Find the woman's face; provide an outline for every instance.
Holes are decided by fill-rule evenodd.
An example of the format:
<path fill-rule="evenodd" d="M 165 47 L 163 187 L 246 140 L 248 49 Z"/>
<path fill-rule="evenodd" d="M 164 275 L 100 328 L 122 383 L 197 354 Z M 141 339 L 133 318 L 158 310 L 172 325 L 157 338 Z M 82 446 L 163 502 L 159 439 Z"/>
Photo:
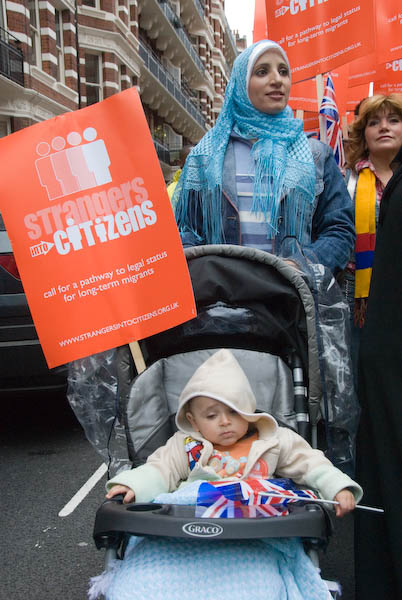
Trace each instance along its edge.
<path fill-rule="evenodd" d="M 380 154 L 393 155 L 397 154 L 402 145 L 402 118 L 398 113 L 385 109 L 370 117 L 367 122 L 364 133 L 369 154 L 376 155 Z"/>
<path fill-rule="evenodd" d="M 291 85 L 289 69 L 280 52 L 274 49 L 270 49 L 260 56 L 254 65 L 249 81 L 248 94 L 250 100 L 255 107 L 262 112 L 270 114 L 275 114 L 280 112 L 287 106 Z"/>

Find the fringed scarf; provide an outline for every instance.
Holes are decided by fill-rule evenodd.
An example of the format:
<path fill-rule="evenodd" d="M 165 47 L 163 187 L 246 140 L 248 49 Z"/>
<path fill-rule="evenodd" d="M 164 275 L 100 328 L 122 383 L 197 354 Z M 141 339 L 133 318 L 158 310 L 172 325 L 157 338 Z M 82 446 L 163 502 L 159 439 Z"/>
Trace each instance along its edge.
<path fill-rule="evenodd" d="M 203 236 L 207 244 L 223 243 L 222 204 L 222 176 L 225 153 L 232 130 L 246 139 L 258 139 L 250 151 L 255 162 L 255 176 L 253 194 L 252 212 L 263 214 L 271 230 L 269 238 L 277 233 L 281 198 L 287 197 L 284 215 L 287 235 L 294 235 L 301 243 L 306 207 L 314 201 L 315 168 L 312 154 L 300 120 L 293 118 L 292 110 L 288 107 L 278 114 L 266 114 L 256 109 L 248 98 L 247 82 L 255 61 L 266 51 L 274 48 L 280 51 L 288 64 L 286 54 L 276 43 L 264 40 L 249 47 L 236 58 L 226 92 L 223 106 L 215 126 L 209 130 L 188 156 L 180 179 L 176 188 L 174 198 L 177 202 L 176 217 L 180 231 L 190 230 L 198 237 L 194 220 L 194 204 L 189 204 L 189 198 L 196 202 L 200 200 Z"/>
<path fill-rule="evenodd" d="M 376 238 L 375 207 L 376 205 L 376 178 L 374 173 L 369 168 L 365 168 L 360 171 L 357 182 L 355 201 L 355 218 L 356 234 L 355 257 L 356 262 L 355 271 L 355 311 L 354 320 L 356 325 L 363 327 L 370 285 Z"/>

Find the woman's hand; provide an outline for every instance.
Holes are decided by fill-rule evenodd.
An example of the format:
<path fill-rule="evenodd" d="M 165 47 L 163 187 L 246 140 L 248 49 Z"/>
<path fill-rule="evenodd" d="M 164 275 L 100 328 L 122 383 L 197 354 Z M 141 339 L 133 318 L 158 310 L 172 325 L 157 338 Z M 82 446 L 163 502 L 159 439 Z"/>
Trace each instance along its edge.
<path fill-rule="evenodd" d="M 108 492 L 106 495 L 106 499 L 110 499 L 117 495 L 121 494 L 124 495 L 123 502 L 125 504 L 135 501 L 135 494 L 133 490 L 127 486 L 121 485 L 114 485 Z"/>
<path fill-rule="evenodd" d="M 344 516 L 355 508 L 355 500 L 354 496 L 350 490 L 344 489 L 338 492 L 334 498 L 335 501 L 339 502 L 339 504 L 335 505 L 336 517 L 342 517 Z"/>

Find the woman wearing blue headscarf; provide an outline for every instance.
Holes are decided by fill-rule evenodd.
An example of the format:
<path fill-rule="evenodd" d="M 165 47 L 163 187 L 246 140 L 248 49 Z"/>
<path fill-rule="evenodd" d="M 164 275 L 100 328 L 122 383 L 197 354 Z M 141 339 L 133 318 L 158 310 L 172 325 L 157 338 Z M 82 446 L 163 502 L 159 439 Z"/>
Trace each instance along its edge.
<path fill-rule="evenodd" d="M 303 122 L 295 118 L 287 104 L 291 85 L 290 68 L 286 53 L 274 42 L 265 40 L 252 45 L 238 56 L 234 63 L 232 74 L 226 90 L 224 104 L 215 126 L 207 133 L 189 155 L 175 192 L 177 222 L 184 246 L 204 244 L 239 244 L 253 247 L 279 255 L 283 253 L 284 240 L 291 241 L 292 251 L 285 254 L 297 264 L 302 253 L 307 260 L 325 265 L 334 273 L 344 268 L 355 239 L 351 202 L 341 174 L 329 147 L 313 139 L 308 140 L 303 131 Z"/>

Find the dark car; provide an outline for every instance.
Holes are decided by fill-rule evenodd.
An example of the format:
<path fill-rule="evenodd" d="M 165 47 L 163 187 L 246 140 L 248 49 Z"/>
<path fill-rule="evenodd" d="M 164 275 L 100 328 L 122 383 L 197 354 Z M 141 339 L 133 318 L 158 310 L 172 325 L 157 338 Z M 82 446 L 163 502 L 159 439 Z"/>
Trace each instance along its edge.
<path fill-rule="evenodd" d="M 50 370 L 47 365 L 30 312 L 10 243 L 2 218 L 0 213 L 0 392 L 9 391 L 17 391 L 63 389 L 66 385 L 66 366 Z"/>

